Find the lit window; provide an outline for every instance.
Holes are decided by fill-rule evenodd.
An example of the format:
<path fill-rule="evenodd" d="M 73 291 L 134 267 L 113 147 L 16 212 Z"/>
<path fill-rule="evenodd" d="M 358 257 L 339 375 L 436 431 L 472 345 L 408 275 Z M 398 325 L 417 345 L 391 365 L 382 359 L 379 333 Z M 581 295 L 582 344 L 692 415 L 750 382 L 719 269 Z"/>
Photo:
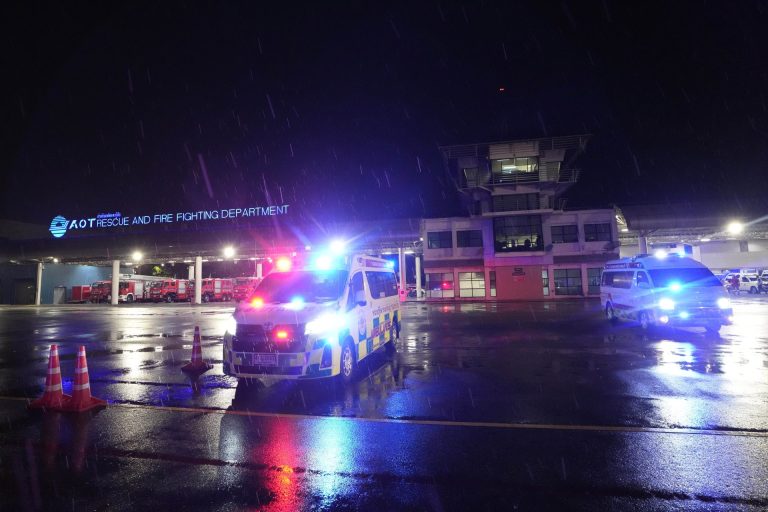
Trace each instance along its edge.
<path fill-rule="evenodd" d="M 478 297 L 485 298 L 485 281 L 483 272 L 458 272 L 459 282 L 459 297 Z"/>
<path fill-rule="evenodd" d="M 498 217 L 494 218 L 494 244 L 496 252 L 511 252 L 543 250 L 543 242 L 541 216 L 537 215 L 516 215 L 518 216 Z"/>
<path fill-rule="evenodd" d="M 426 273 L 427 289 L 427 297 L 432 298 L 454 298 L 454 277 L 452 272 L 446 273 Z"/>

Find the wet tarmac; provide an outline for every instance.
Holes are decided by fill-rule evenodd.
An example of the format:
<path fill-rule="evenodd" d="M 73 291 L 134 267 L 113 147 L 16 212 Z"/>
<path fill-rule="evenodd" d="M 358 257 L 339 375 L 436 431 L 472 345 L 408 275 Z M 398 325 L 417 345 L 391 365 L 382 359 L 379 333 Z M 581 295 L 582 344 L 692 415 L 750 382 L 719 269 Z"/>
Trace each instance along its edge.
<path fill-rule="evenodd" d="M 221 374 L 221 335 L 232 305 L 134 305 L 128 306 L 0 307 L 0 510 L 131 510 L 165 506 L 180 510 L 545 510 L 766 510 L 768 499 L 768 297 L 735 298 L 736 322 L 715 339 L 696 331 L 668 330 L 646 333 L 629 323 L 612 326 L 602 320 L 597 301 L 497 304 L 406 304 L 401 338 L 395 355 L 377 354 L 360 367 L 358 378 L 349 387 L 326 381 L 274 384 L 240 383 Z M 27 412 L 27 400 L 41 395 L 50 343 L 59 344 L 65 393 L 71 389 L 77 346 L 86 345 L 92 393 L 109 401 L 107 409 L 81 415 Z M 201 326 L 204 358 L 214 365 L 193 387 L 180 368 L 190 357 L 193 326 Z"/>

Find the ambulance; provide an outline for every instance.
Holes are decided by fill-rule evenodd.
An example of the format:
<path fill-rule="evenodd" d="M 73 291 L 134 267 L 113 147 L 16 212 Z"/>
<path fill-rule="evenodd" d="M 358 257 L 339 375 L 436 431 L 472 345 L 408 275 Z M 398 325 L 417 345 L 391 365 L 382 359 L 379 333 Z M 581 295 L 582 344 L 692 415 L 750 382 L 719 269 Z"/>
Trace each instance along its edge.
<path fill-rule="evenodd" d="M 283 261 L 278 261 L 274 271 L 265 277 L 248 300 L 239 303 L 224 336 L 223 353 L 223 373 L 242 379 L 259 379 L 267 382 L 274 379 L 304 379 L 336 377 L 347 383 L 351 380 L 360 361 L 379 349 L 392 351 L 401 329 L 400 304 L 396 277 L 390 262 L 384 259 L 360 254 L 336 257 L 320 255 L 303 268 L 293 269 Z"/>
<path fill-rule="evenodd" d="M 733 321 L 733 310 L 727 292 L 721 283 L 707 267 L 694 259 L 677 254 L 659 251 L 652 255 L 640 255 L 630 258 L 624 258 L 607 262 L 602 273 L 600 292 L 602 306 L 607 319 L 614 322 L 620 318 L 639 322 L 643 330 L 655 326 L 704 327 L 709 333 L 718 333 L 722 325 L 730 325 Z"/>

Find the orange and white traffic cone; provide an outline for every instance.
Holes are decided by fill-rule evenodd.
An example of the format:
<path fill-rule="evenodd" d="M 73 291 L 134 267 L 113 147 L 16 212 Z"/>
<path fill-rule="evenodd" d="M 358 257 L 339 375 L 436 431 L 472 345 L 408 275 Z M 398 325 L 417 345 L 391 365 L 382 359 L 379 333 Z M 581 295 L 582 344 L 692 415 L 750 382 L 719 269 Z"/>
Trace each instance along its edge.
<path fill-rule="evenodd" d="M 57 409 L 64 411 L 71 412 L 83 412 L 97 407 L 106 406 L 107 401 L 91 396 L 89 379 L 85 349 L 85 346 L 80 346 L 78 350 L 77 360 L 72 390 L 72 397 L 64 402 L 63 406 Z"/>
<path fill-rule="evenodd" d="M 28 408 L 48 408 L 55 409 L 61 407 L 65 401 L 71 398 L 69 395 L 64 395 L 62 389 L 62 383 L 60 366 L 57 345 L 51 345 L 49 358 L 49 362 L 44 393 L 42 397 L 30 403 Z"/>
<path fill-rule="evenodd" d="M 211 364 L 205 362 L 202 357 L 201 340 L 199 328 L 197 325 L 194 331 L 194 335 L 191 361 L 182 367 L 181 370 L 188 373 L 201 374 L 212 368 Z"/>

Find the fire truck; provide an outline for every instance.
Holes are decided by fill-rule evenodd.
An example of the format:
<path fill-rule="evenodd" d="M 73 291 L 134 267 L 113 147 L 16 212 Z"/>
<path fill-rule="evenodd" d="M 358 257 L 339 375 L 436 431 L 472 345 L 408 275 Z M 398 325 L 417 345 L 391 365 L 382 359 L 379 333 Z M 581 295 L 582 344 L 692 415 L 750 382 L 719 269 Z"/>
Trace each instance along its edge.
<path fill-rule="evenodd" d="M 233 294 L 234 300 L 238 302 L 247 299 L 251 295 L 258 285 L 261 279 L 257 277 L 241 277 L 234 279 Z"/>
<path fill-rule="evenodd" d="M 208 278 L 202 280 L 201 299 L 203 302 L 224 301 L 228 301 L 232 300 L 234 293 L 233 280 L 228 278 Z M 196 284 L 193 280 L 190 284 L 190 293 L 193 297 L 195 295 L 194 289 Z"/>
<path fill-rule="evenodd" d="M 118 302 L 125 302 L 130 303 L 142 300 L 145 296 L 145 289 L 154 278 L 147 276 L 125 274 L 120 277 L 118 292 Z M 90 301 L 94 303 L 107 302 L 111 302 L 112 296 L 112 280 L 103 280 L 95 282 L 91 286 Z"/>
<path fill-rule="evenodd" d="M 150 300 L 154 302 L 159 302 L 163 301 L 168 302 L 183 301 L 187 301 L 192 298 L 194 293 L 190 281 L 183 279 L 164 279 L 154 283 L 150 290 Z"/>
<path fill-rule="evenodd" d="M 76 285 L 72 287 L 71 298 L 69 302 L 78 303 L 84 303 L 90 301 L 91 293 L 91 285 Z"/>

